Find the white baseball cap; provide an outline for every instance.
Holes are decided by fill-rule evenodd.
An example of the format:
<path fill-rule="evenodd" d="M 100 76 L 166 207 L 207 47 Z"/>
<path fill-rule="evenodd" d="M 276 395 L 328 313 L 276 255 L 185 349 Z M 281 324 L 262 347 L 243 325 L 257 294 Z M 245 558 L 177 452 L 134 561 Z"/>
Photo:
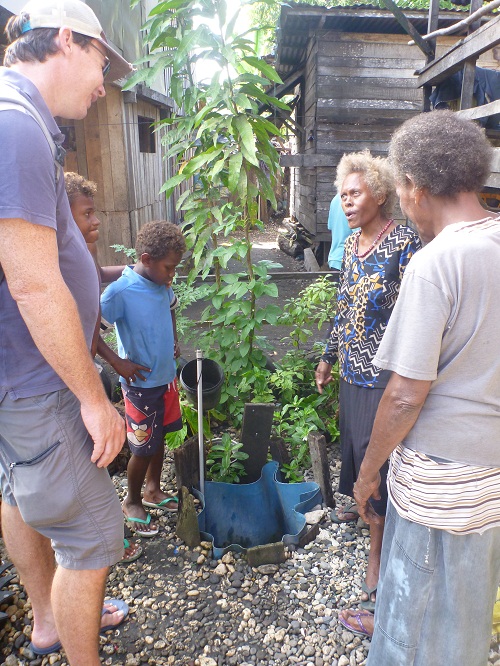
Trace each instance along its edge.
<path fill-rule="evenodd" d="M 133 66 L 128 62 L 113 48 L 109 45 L 101 25 L 92 9 L 86 4 L 80 0 L 30 0 L 21 11 L 29 14 L 29 21 L 25 23 L 22 29 L 23 33 L 35 28 L 56 28 L 67 27 L 75 32 L 92 38 L 98 41 L 104 46 L 111 65 L 108 77 L 110 81 L 122 78 L 134 70 Z"/>

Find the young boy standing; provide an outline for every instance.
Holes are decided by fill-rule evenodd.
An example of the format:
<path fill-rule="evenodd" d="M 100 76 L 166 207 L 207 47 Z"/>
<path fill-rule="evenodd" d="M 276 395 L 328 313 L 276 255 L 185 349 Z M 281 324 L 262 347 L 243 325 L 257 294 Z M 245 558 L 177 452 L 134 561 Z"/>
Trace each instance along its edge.
<path fill-rule="evenodd" d="M 166 433 L 181 430 L 182 424 L 177 386 L 175 358 L 180 355 L 175 324 L 175 310 L 177 300 L 171 287 L 175 272 L 186 248 L 184 237 L 177 226 L 168 222 L 152 222 L 143 226 L 138 234 L 136 244 L 137 262 L 134 268 L 126 267 L 121 277 L 107 288 L 100 299 L 104 318 L 116 325 L 119 355 L 150 369 L 144 380 L 137 376 L 129 385 L 121 377 L 125 403 L 127 436 L 132 455 L 127 468 L 128 492 L 122 506 L 128 524 L 139 536 L 150 537 L 158 534 L 158 527 L 151 524 L 151 517 L 143 507 L 149 507 L 176 510 L 177 498 L 168 497 L 161 489 L 160 482 L 164 453 L 164 438 Z M 140 493 L 145 479 L 146 483 L 143 498 Z"/>

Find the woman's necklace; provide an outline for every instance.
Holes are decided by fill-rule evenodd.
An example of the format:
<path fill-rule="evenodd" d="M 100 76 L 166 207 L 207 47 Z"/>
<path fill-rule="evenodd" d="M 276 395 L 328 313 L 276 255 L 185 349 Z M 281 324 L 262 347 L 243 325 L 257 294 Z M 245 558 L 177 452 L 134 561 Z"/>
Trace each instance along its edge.
<path fill-rule="evenodd" d="M 360 259 L 362 259 L 368 255 L 375 247 L 379 241 L 382 236 L 387 230 L 393 222 L 391 218 L 379 233 L 370 246 L 364 253 L 360 254 L 358 253 L 359 247 L 359 239 L 361 235 L 361 229 L 357 234 L 354 251 L 355 256 Z"/>

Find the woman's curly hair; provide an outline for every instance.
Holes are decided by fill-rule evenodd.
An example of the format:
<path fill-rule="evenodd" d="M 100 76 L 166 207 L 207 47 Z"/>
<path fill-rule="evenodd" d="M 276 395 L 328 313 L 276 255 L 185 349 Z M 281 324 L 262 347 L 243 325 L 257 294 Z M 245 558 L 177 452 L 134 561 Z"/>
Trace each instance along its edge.
<path fill-rule="evenodd" d="M 381 206 L 381 211 L 385 218 L 390 218 L 393 214 L 397 199 L 393 175 L 387 159 L 382 157 L 376 157 L 372 156 L 369 150 L 366 149 L 360 152 L 344 154 L 337 167 L 335 185 L 339 194 L 346 177 L 353 173 L 358 173 L 362 175 L 365 182 L 374 197 L 384 199 L 384 201 Z"/>
<path fill-rule="evenodd" d="M 181 230 L 177 225 L 166 221 L 153 221 L 142 226 L 138 233 L 135 246 L 137 257 L 140 258 L 142 254 L 147 253 L 154 260 L 163 259 L 168 253 L 173 252 L 179 254 L 183 254 L 186 249 L 186 243 Z"/>
<path fill-rule="evenodd" d="M 452 112 L 445 109 L 421 114 L 406 121 L 394 133 L 389 146 L 389 158 L 397 183 L 404 183 L 407 175 L 411 176 L 417 188 L 424 188 L 432 195 L 452 198 L 460 192 L 476 192 L 480 190 L 489 175 L 493 151 L 482 129 L 471 121 L 462 119 Z"/>

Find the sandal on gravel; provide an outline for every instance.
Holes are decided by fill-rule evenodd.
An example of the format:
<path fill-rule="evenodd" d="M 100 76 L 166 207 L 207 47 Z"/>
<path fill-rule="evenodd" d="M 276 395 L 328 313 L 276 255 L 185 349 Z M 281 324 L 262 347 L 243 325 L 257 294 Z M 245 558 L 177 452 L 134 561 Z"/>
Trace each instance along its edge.
<path fill-rule="evenodd" d="M 45 648 L 37 647 L 32 641 L 29 645 L 29 648 L 35 655 L 40 656 L 47 656 L 51 654 L 59 652 L 62 648 L 62 645 L 60 641 L 57 641 L 53 644 Z"/>
<path fill-rule="evenodd" d="M 178 497 L 172 496 L 173 497 L 168 497 L 158 503 L 149 502 L 143 499 L 142 502 L 143 506 L 150 508 L 161 509 L 165 511 L 173 512 L 177 512 L 178 508 Z"/>
<path fill-rule="evenodd" d="M 368 586 L 364 580 L 361 586 L 363 594 L 364 592 L 369 597 L 365 600 L 361 600 L 359 604 L 360 608 L 373 614 L 375 610 L 375 604 L 376 602 L 371 599 L 371 594 L 376 594 L 377 590 L 377 584 L 373 587 Z"/>
<path fill-rule="evenodd" d="M 0 592 L 0 605 L 4 604 L 15 596 L 16 592 L 11 590 L 4 590 Z"/>
<path fill-rule="evenodd" d="M 128 615 L 129 611 L 129 607 L 124 601 L 117 599 L 105 599 L 102 611 L 102 616 L 121 610 L 123 613 L 123 619 L 118 623 L 114 625 L 106 625 L 100 628 L 100 634 L 103 634 L 107 631 L 115 629 L 121 625 Z M 62 647 L 60 640 L 45 648 L 38 647 L 32 641 L 29 645 L 29 649 L 37 656 L 46 656 L 60 651 Z M 109 604 L 115 607 L 116 611 L 111 611 L 106 608 Z"/>
<path fill-rule="evenodd" d="M 373 617 L 373 614 L 369 612 L 356 612 L 352 611 L 352 617 L 356 622 L 356 627 L 349 623 L 348 619 L 344 619 L 340 613 L 338 617 L 338 622 L 343 626 L 349 631 L 354 634 L 361 637 L 371 637 L 372 635 L 365 627 L 361 618 L 364 617 Z"/>
<path fill-rule="evenodd" d="M 14 579 L 17 577 L 17 573 L 13 573 L 6 576 L 1 576 L 0 579 L 0 589 L 2 589 L 6 586 Z"/>
<path fill-rule="evenodd" d="M 0 575 L 4 573 L 6 571 L 14 566 L 12 562 L 4 562 L 0 567 Z"/>
<path fill-rule="evenodd" d="M 354 503 L 343 508 L 334 509 L 330 515 L 330 519 L 335 523 L 339 524 L 349 522 L 356 522 L 359 518 L 359 513 L 357 509 L 357 505 Z M 345 516 L 350 513 L 353 517 L 351 518 L 346 518 Z M 342 513 L 339 516 L 339 510 Z"/>
<path fill-rule="evenodd" d="M 124 538 L 124 549 L 127 550 L 128 548 L 135 547 L 135 550 L 133 550 L 132 554 L 128 556 L 124 555 L 119 563 L 126 564 L 130 563 L 137 560 L 141 556 L 143 552 L 143 548 L 140 544 L 130 543 L 127 538 Z"/>
<path fill-rule="evenodd" d="M 118 623 L 114 625 L 107 625 L 100 628 L 100 633 L 101 635 L 108 631 L 113 630 L 119 627 L 127 617 L 129 612 L 129 607 L 127 603 L 119 599 L 112 598 L 110 599 L 105 599 L 103 608 L 102 612 L 102 616 L 107 614 L 111 614 L 117 611 L 123 611 L 123 619 Z M 109 610 L 105 607 L 108 605 L 111 605 L 115 607 L 116 610 Z"/>
<path fill-rule="evenodd" d="M 125 520 L 131 530 L 141 537 L 147 537 L 147 538 L 156 536 L 160 532 L 158 527 L 152 530 L 141 530 L 140 525 L 150 526 L 149 525 L 151 522 L 151 515 L 147 513 L 147 518 L 145 519 L 138 518 L 127 516 L 125 516 Z"/>

